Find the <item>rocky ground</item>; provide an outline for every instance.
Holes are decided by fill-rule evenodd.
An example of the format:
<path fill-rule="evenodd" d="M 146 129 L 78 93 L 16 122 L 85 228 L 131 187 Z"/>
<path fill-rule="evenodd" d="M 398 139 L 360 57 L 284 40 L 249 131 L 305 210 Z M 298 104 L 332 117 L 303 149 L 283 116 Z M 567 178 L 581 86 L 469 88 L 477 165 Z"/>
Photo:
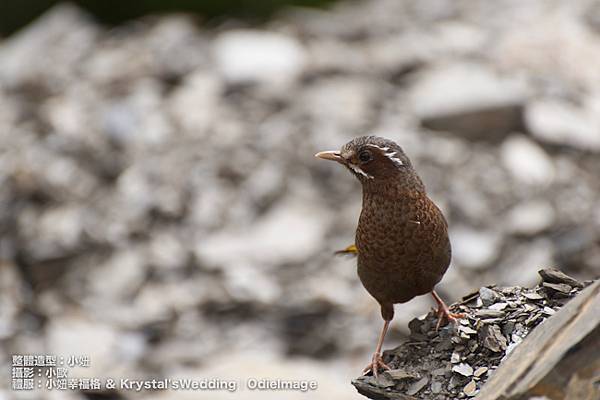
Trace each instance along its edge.
<path fill-rule="evenodd" d="M 482 287 L 479 291 L 465 297 L 452 308 L 466 316 L 457 324 L 449 324 L 437 331 L 437 319 L 434 312 L 430 312 L 426 317 L 413 319 L 409 324 L 411 332 L 409 340 L 392 350 L 384 352 L 384 357 L 391 369 L 384 372 L 376 378 L 371 375 L 357 378 L 353 383 L 360 393 L 374 399 L 423 400 L 449 400 L 475 397 L 499 366 L 533 329 L 556 312 L 592 281 L 581 283 L 555 269 L 539 270 L 541 282 L 533 288 L 512 286 L 506 287 Z"/>
<path fill-rule="evenodd" d="M 371 133 L 397 140 L 413 160 L 430 193 L 448 217 L 454 253 L 453 265 L 438 289 L 444 298 L 452 301 L 484 285 L 533 285 L 539 267 L 554 265 L 582 280 L 597 277 L 600 271 L 600 3 L 596 1 L 420 1 L 374 0 L 341 2 L 330 11 L 290 10 L 258 28 L 230 20 L 215 27 L 184 15 L 153 17 L 113 28 L 103 27 L 75 7 L 61 5 L 0 44 L 0 343 L 0 368 L 7 371 L 12 353 L 87 354 L 92 360 L 88 375 L 142 377 L 220 376 L 244 379 L 255 375 L 319 380 L 321 386 L 312 399 L 348 398 L 354 394 L 349 382 L 370 358 L 381 323 L 378 308 L 359 285 L 352 261 L 332 257 L 332 252 L 351 243 L 360 207 L 360 186 L 346 171 L 314 160 L 314 152 L 338 147 L 356 135 Z M 427 311 L 432 303 L 424 296 L 398 308 L 386 347 L 409 335 L 408 322 Z M 82 399 L 82 394 L 73 390 L 30 397 Z M 158 392 L 143 397 L 163 400 L 195 394 Z M 1 380 L 0 399 L 15 396 Z M 273 393 L 247 392 L 244 398 L 265 398 Z M 141 397 L 137 392 L 122 392 L 124 398 Z M 210 398 L 235 398 L 219 391 Z"/>

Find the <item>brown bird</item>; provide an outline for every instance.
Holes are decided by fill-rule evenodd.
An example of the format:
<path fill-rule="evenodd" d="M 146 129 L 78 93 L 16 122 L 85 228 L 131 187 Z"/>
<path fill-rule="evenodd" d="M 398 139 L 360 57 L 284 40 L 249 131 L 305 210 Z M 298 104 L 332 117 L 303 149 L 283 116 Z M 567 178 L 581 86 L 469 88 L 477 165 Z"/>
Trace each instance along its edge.
<path fill-rule="evenodd" d="M 438 327 L 443 319 L 454 321 L 464 315 L 453 314 L 434 290 L 435 285 L 441 280 L 449 265 L 451 257 L 451 250 L 446 221 L 441 211 L 427 195 L 423 184 L 402 148 L 391 140 L 374 136 L 363 136 L 346 143 L 339 151 L 327 151 L 316 153 L 316 157 L 337 162 L 348 168 L 361 182 L 363 191 L 363 203 L 356 233 L 355 245 L 337 253 L 358 255 L 358 275 L 364 287 L 380 304 L 384 324 L 371 363 L 364 369 L 365 374 L 371 371 L 377 377 L 379 368 L 388 369 L 381 356 L 383 342 L 394 313 L 393 304 L 408 302 L 416 296 L 431 293 L 438 306 Z"/>

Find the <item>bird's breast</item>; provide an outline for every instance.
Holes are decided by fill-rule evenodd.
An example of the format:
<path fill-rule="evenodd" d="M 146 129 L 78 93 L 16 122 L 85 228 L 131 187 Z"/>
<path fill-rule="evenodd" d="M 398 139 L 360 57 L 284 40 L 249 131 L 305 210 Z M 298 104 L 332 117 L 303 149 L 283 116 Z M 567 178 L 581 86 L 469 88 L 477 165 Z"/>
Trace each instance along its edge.
<path fill-rule="evenodd" d="M 416 269 L 445 270 L 450 260 L 450 246 L 448 238 L 446 221 L 437 206 L 424 194 L 409 194 L 398 198 L 375 197 L 371 198 L 365 196 L 356 235 L 356 243 L 359 254 L 359 263 L 365 268 L 373 270 L 388 271 L 400 270 L 411 271 Z"/>

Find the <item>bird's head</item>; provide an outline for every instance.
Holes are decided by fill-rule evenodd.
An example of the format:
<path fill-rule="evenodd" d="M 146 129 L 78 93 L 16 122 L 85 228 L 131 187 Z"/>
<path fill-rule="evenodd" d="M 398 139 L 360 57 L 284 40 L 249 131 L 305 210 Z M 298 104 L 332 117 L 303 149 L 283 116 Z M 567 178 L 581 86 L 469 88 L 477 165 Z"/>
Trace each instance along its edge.
<path fill-rule="evenodd" d="M 325 151 L 317 153 L 315 156 L 323 159 L 335 161 L 345 166 L 364 184 L 366 183 L 373 184 L 388 182 L 395 179 L 406 180 L 412 180 L 415 175 L 411 162 L 399 145 L 392 141 L 381 137 L 373 136 L 363 136 L 354 139 L 346 144 L 338 151 Z"/>

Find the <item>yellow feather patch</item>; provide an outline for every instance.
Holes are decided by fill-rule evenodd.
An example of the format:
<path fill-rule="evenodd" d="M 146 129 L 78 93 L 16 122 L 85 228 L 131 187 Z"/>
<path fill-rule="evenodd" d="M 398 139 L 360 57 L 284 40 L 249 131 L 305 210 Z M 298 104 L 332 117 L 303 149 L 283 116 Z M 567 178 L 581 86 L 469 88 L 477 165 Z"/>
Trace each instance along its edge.
<path fill-rule="evenodd" d="M 334 253 L 335 255 L 348 256 L 354 257 L 357 256 L 358 252 L 358 251 L 357 247 L 353 244 L 349 246 L 342 250 L 337 251 Z"/>

